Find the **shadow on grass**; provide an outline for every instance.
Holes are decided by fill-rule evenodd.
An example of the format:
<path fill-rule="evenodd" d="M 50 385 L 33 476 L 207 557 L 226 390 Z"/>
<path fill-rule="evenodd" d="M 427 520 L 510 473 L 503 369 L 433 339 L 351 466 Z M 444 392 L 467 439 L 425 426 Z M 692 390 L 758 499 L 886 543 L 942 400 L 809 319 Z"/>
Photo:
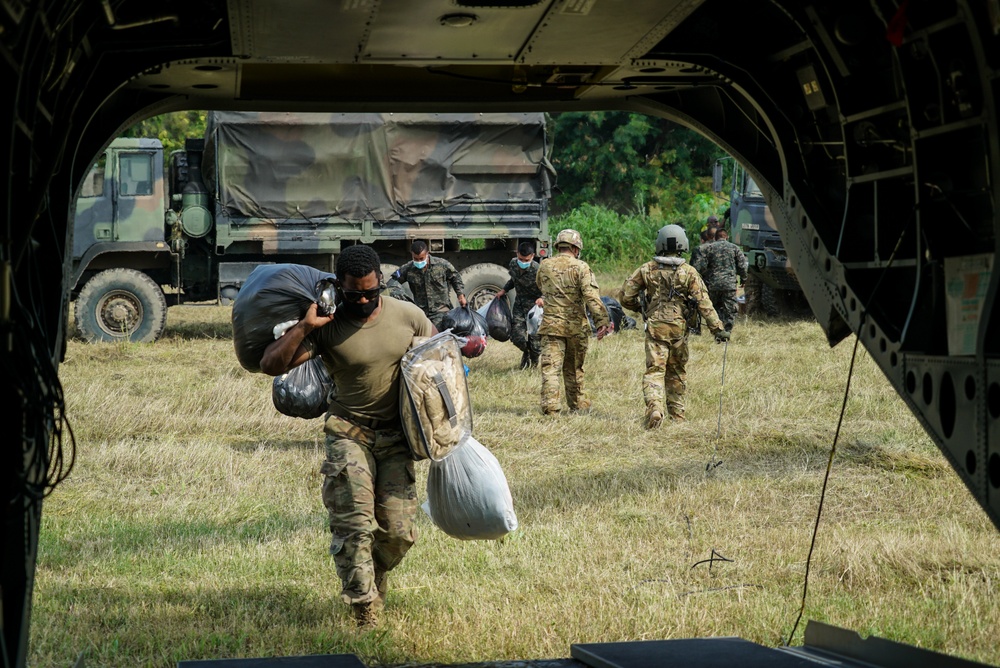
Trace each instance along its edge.
<path fill-rule="evenodd" d="M 32 645 L 64 643 L 83 648 L 88 665 L 176 665 L 178 661 L 281 657 L 323 654 L 354 654 L 367 661 L 398 661 L 404 656 L 387 631 L 358 632 L 346 606 L 339 602 L 335 576 L 328 591 L 317 593 L 306 587 L 275 582 L 259 585 L 191 588 L 186 582 L 175 586 L 119 588 L 50 582 L 40 594 L 48 601 L 72 603 L 73 617 L 59 621 L 59 628 L 48 631 Z M 36 610 L 36 619 L 61 616 L 54 603 L 52 611 Z"/>

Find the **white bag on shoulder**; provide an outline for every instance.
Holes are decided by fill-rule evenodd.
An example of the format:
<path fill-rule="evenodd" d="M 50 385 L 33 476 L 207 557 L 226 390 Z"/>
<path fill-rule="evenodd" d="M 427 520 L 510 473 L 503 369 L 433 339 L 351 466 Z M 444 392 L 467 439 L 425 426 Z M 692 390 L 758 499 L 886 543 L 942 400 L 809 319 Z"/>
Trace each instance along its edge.
<path fill-rule="evenodd" d="M 421 506 L 437 527 L 452 537 L 467 540 L 497 540 L 518 527 L 508 483 L 498 461 L 488 449 L 470 436 L 443 459 L 430 461 L 427 484 L 427 499 Z"/>

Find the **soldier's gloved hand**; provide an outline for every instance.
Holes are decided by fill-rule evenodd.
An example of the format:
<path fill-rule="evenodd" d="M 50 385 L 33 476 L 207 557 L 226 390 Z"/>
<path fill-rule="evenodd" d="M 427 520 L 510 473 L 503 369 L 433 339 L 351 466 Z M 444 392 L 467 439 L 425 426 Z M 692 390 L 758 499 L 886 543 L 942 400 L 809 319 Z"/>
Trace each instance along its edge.
<path fill-rule="evenodd" d="M 720 343 L 729 341 L 731 337 L 731 332 L 723 329 L 715 333 L 715 337 L 716 341 Z"/>

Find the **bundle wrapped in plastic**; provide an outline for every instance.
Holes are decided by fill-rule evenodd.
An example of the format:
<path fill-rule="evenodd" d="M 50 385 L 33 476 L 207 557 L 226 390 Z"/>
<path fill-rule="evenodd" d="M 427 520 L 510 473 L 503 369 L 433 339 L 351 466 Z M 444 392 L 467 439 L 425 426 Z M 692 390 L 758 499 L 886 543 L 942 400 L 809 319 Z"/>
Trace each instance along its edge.
<path fill-rule="evenodd" d="M 471 436 L 442 460 L 430 462 L 427 483 L 427 499 L 421 506 L 437 527 L 452 537 L 467 540 L 487 540 L 498 539 L 517 528 L 518 524 L 508 483 L 497 458 L 485 447 Z"/>
<path fill-rule="evenodd" d="M 418 337 L 400 361 L 400 407 L 403 429 L 410 447 L 411 457 L 416 460 L 426 459 L 441 460 L 472 433 L 472 414 L 465 369 L 460 348 L 462 341 L 452 331 L 445 331 L 428 338 Z"/>
<path fill-rule="evenodd" d="M 256 373 L 261 372 L 259 362 L 266 348 L 276 337 L 275 327 L 301 318 L 313 302 L 322 304 L 321 313 L 331 313 L 335 308 L 332 297 L 335 275 L 305 265 L 291 264 L 258 265 L 250 274 L 238 293 L 232 307 L 233 340 L 237 359 L 245 370 Z"/>
<path fill-rule="evenodd" d="M 537 304 L 528 311 L 526 321 L 526 330 L 529 335 L 537 335 L 541 324 L 543 313 L 543 308 Z"/>
<path fill-rule="evenodd" d="M 330 399 L 335 393 L 335 385 L 327 370 L 321 357 L 315 357 L 283 374 L 275 377 L 272 384 L 272 400 L 276 409 L 283 414 L 293 417 L 309 419 L 323 416 L 328 409 Z"/>

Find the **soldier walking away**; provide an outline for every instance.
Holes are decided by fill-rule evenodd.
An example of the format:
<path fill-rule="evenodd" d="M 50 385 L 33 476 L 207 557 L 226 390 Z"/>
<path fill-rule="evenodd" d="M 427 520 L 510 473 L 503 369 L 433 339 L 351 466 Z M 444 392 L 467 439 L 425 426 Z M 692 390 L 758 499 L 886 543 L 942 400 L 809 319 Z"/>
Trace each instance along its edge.
<path fill-rule="evenodd" d="M 710 298 L 719 317 L 723 322 L 726 330 L 731 332 L 737 313 L 737 277 L 741 284 L 746 282 L 748 267 L 746 256 L 738 246 L 728 241 L 728 233 L 721 227 L 716 233 L 716 240 L 707 246 L 693 265 L 702 277 L 708 289 Z"/>
<path fill-rule="evenodd" d="M 712 225 L 717 223 L 717 218 L 711 215 L 708 219 L 708 226 L 700 232 L 700 244 L 692 249 L 690 255 L 690 264 L 693 266 L 698 263 L 706 245 L 712 243 L 715 239 L 717 228 Z M 690 334 L 701 335 L 701 322 L 700 313 L 695 309 L 689 309 L 688 329 Z"/>
<path fill-rule="evenodd" d="M 417 239 L 411 246 L 411 261 L 404 264 L 389 278 L 388 287 L 395 288 L 404 283 L 408 284 L 413 295 L 414 303 L 420 307 L 435 326 L 439 328 L 446 313 L 453 308 L 450 296 L 449 287 L 455 291 L 459 305 L 466 306 L 465 288 L 460 274 L 451 263 L 444 259 L 430 255 L 426 242 Z"/>
<path fill-rule="evenodd" d="M 418 306 L 381 295 L 380 256 L 368 246 L 356 245 L 346 247 L 336 260 L 337 289 L 341 303 L 333 315 L 319 316 L 313 303 L 301 320 L 266 348 L 259 367 L 266 373 L 275 377 L 319 354 L 337 387 L 337 396 L 331 400 L 324 424 L 326 457 L 320 471 L 324 476 L 322 499 L 328 511 L 331 539 L 330 550 L 342 585 L 341 599 L 350 606 L 359 627 L 374 627 L 387 592 L 387 576 L 416 541 L 417 495 L 414 480 L 414 463 L 403 431 L 399 411 L 400 361 L 415 336 L 431 336 L 437 331 Z"/>
<path fill-rule="evenodd" d="M 517 289 L 512 310 L 513 325 L 510 340 L 523 353 L 519 368 L 524 369 L 538 366 L 541 347 L 541 339 L 537 334 L 529 335 L 527 331 L 527 312 L 540 301 L 541 293 L 536 283 L 536 277 L 539 265 L 535 258 L 535 246 L 529 242 L 521 242 L 518 247 L 516 257 L 511 260 L 508 267 L 510 278 L 496 296 L 502 299 L 510 289 Z"/>
<path fill-rule="evenodd" d="M 598 341 L 612 330 L 607 309 L 601 300 L 598 285 L 589 265 L 578 258 L 583 247 L 582 237 L 577 230 L 563 229 L 557 236 L 555 244 L 558 254 L 542 262 L 537 272 L 536 282 L 542 296 L 543 315 L 539 331 L 541 338 L 541 410 L 544 415 L 557 415 L 562 408 L 561 387 L 565 385 L 567 404 L 573 411 L 588 411 L 592 404 L 585 391 L 583 368 L 591 334 L 588 312 L 597 328 L 596 335 Z"/>
<path fill-rule="evenodd" d="M 643 376 L 642 387 L 646 410 L 646 428 L 658 428 L 666 414 L 675 422 L 685 421 L 683 396 L 686 390 L 686 365 L 688 357 L 686 309 L 693 303 L 718 341 L 728 340 L 730 335 L 715 312 L 701 277 L 680 255 L 688 250 L 687 234 L 681 226 L 674 224 L 662 227 L 658 232 L 653 260 L 638 267 L 625 282 L 622 289 L 622 305 L 634 311 L 642 311 L 646 321 L 646 370 Z"/>

